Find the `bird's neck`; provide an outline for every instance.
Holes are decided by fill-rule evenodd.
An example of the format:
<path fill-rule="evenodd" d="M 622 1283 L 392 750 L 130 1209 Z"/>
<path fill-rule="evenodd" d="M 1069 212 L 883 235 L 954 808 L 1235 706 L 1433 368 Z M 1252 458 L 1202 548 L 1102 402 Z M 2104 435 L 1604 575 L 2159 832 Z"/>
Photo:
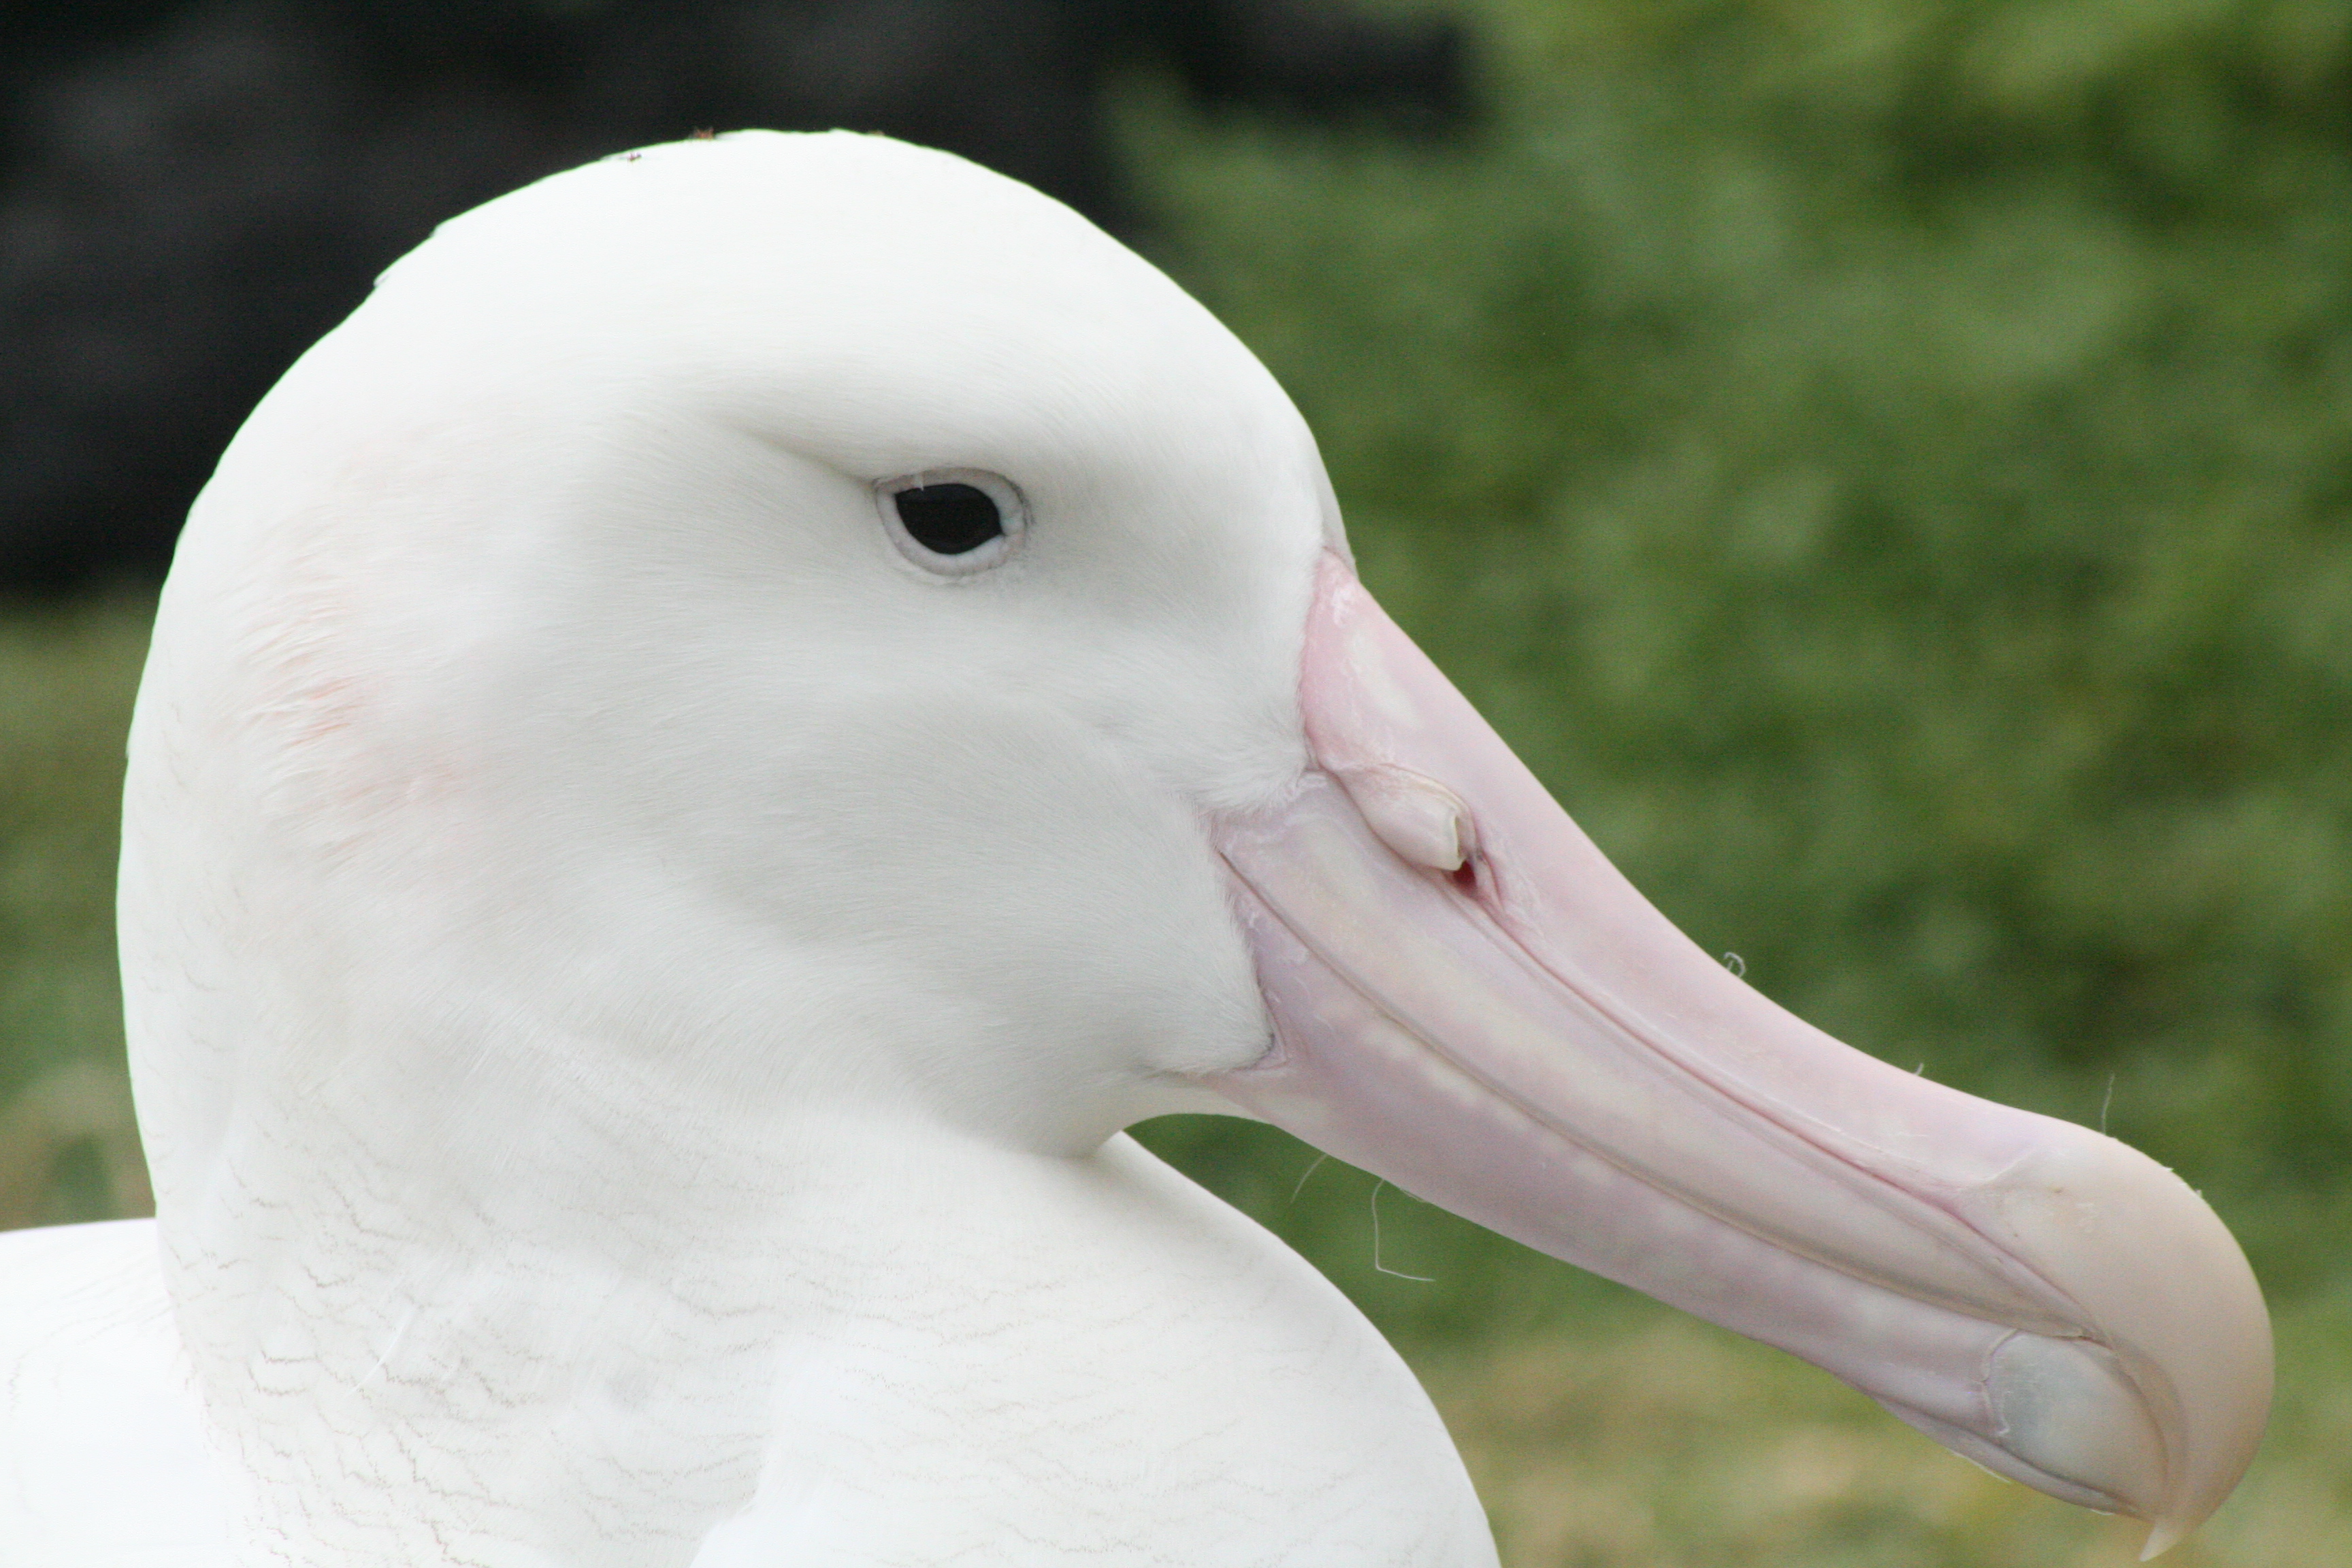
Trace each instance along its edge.
<path fill-rule="evenodd" d="M 1269 1432 L 1326 1421 L 1320 1387 L 1381 1390 L 1385 1404 L 1426 1406 L 1370 1327 L 1297 1257 L 1124 1139 L 1076 1160 L 1012 1151 L 944 1130 L 845 1116 L 760 1145 L 723 1141 L 670 1162 L 598 1171 L 592 1142 L 559 1173 L 515 1172 L 457 1200 L 430 1181 L 359 1183 L 315 1150 L 293 1152 L 324 1179 L 304 1199 L 253 1208 L 233 1249 L 198 1226 L 166 1227 L 183 1324 L 216 1426 L 252 1481 L 250 1536 L 284 1560 L 358 1564 L 475 1560 L 513 1565 L 687 1563 L 722 1521 L 791 1519 L 794 1552 L 811 1529 L 845 1531 L 844 1543 L 914 1528 L 890 1499 L 945 1499 L 907 1548 L 920 1558 L 982 1536 L 1013 1462 L 1050 1492 L 1130 1483 L 1179 1452 L 1200 1472 L 1156 1494 L 1195 1509 L 1231 1483 L 1231 1430 L 1246 1404 L 1276 1410 Z M 1264 1394 L 1286 1379 L 1302 1395 L 1292 1407 Z M 817 1526 L 802 1505 L 828 1499 Z"/>

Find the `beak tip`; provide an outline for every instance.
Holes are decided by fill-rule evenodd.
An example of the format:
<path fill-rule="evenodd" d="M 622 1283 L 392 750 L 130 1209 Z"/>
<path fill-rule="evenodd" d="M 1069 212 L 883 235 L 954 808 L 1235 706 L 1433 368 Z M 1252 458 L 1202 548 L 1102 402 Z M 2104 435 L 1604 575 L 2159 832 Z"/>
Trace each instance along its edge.
<path fill-rule="evenodd" d="M 2068 1124 L 2053 1123 L 2041 1157 L 2011 1172 L 1991 1208 L 2012 1250 L 2083 1309 L 2086 1341 L 2015 1341 L 2016 1384 L 2032 1415 L 2046 1415 L 2051 1452 L 2152 1523 L 2147 1557 L 2173 1546 L 2220 1506 L 2250 1464 L 2265 1425 L 2273 1383 L 2272 1332 L 2260 1289 L 2233 1237 L 2202 1199 L 2169 1171 L 2126 1145 Z M 2020 1419 L 2013 1429 L 2031 1437 L 2039 1423 Z"/>

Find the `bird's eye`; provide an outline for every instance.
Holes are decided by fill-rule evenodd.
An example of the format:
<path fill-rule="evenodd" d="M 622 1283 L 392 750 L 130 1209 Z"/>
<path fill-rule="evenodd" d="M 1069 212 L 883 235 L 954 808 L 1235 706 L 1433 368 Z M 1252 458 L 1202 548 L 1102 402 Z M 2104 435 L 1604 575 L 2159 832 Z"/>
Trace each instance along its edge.
<path fill-rule="evenodd" d="M 983 570 L 1004 559 L 1026 526 L 1027 510 L 1022 494 L 1001 476 L 976 470 L 930 470 L 883 482 L 876 488 L 885 528 L 904 556 L 928 573 L 941 576 L 965 576 Z"/>
<path fill-rule="evenodd" d="M 943 555 L 961 555 L 1003 535 L 1003 519 L 996 502 L 976 486 L 957 482 L 916 487 L 896 492 L 893 500 L 899 518 L 911 538 L 926 548 Z"/>

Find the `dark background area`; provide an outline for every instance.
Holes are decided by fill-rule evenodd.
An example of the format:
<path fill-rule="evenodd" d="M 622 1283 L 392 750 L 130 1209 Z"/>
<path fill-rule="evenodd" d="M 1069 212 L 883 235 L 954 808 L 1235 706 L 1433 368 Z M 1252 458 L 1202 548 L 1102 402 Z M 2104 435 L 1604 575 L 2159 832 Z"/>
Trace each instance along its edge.
<path fill-rule="evenodd" d="M 179 519 L 243 416 L 298 353 L 360 302 L 375 274 L 447 216 L 541 175 L 636 145 L 730 127 L 866 129 L 953 150 L 1034 184 L 1123 233 L 1140 224 L 1106 127 L 1107 89 L 1122 71 L 1158 70 L 1202 104 L 1277 110 L 1303 120 L 1368 119 L 1428 133 L 1462 121 L 1470 102 L 1462 29 L 1441 20 L 1381 18 L 1312 0 L 113 0 L 110 3 L 10 5 L 0 17 L 0 588 L 39 593 L 125 573 L 159 575 Z"/>

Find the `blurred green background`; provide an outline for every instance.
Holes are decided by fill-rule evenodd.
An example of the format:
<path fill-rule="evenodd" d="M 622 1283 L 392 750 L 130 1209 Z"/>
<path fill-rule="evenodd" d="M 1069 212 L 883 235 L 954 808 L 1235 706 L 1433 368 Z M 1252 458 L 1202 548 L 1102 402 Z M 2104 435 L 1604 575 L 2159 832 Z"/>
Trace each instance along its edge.
<path fill-rule="evenodd" d="M 1660 907 L 1771 996 L 1860 1047 L 1965 1089 L 2111 1130 L 2188 1175 L 2242 1236 L 2281 1319 L 2281 1415 L 2247 1487 L 2175 1562 L 2292 1567 L 2352 1563 L 2352 0 L 1486 0 L 1462 8 L 1480 30 L 1488 122 L 1464 141 L 1421 145 L 1193 113 L 1151 79 L 1134 81 L 1118 112 L 1168 265 L 1269 362 L 1318 430 L 1369 583 Z M 1176 1120 L 1146 1139 L 1309 1252 L 1414 1357 L 1465 1444 L 1513 1564 L 1993 1564 L 2128 1563 L 2135 1534 L 1975 1473 L 1819 1375 L 1496 1240 L 1265 1129 Z M 109 888 L 121 746 L 149 601 L 129 593 L 0 615 L 0 1224 L 133 1213 L 147 1200 L 121 1078 Z"/>

